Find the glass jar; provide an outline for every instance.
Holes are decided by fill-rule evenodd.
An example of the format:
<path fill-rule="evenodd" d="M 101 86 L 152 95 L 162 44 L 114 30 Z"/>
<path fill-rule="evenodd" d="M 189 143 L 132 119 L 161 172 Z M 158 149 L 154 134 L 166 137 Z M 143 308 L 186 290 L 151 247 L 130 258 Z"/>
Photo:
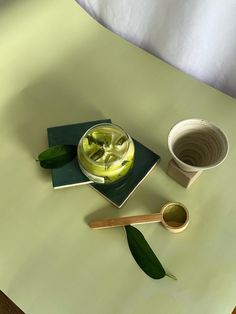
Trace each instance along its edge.
<path fill-rule="evenodd" d="M 78 146 L 78 159 L 81 170 L 89 179 L 95 183 L 108 184 L 114 183 L 125 177 L 132 168 L 134 161 L 134 154 L 135 150 L 133 140 L 123 129 L 116 125 L 109 123 L 102 123 L 94 126 L 88 130 L 82 137 Z"/>

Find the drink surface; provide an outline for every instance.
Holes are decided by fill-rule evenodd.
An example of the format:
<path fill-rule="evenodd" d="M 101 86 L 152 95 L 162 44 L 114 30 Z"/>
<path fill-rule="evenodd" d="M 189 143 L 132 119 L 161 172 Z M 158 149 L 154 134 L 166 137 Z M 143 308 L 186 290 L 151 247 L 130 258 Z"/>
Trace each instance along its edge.
<path fill-rule="evenodd" d="M 123 178 L 132 167 L 134 159 L 134 145 L 131 137 L 127 134 L 118 126 L 111 124 L 100 124 L 88 130 L 81 140 L 78 147 L 78 156 L 81 169 L 87 177 L 88 177 L 93 181 L 99 183 L 107 183 L 107 184 L 115 182 Z"/>

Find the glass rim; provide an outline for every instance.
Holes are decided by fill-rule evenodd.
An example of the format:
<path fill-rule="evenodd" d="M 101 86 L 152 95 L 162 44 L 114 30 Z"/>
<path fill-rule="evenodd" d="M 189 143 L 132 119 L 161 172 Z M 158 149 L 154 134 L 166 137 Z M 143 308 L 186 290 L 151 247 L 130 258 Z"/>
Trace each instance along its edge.
<path fill-rule="evenodd" d="M 122 132 L 127 137 L 128 143 L 127 148 L 125 151 L 125 153 L 127 153 L 130 147 L 131 143 L 134 145 L 133 141 L 131 137 L 123 128 L 116 124 L 107 122 L 102 122 L 104 123 L 100 123 L 96 124 L 88 129 L 82 136 L 79 141 L 78 146 L 78 153 L 82 145 L 82 143 L 86 135 L 92 130 L 98 127 L 103 126 L 108 126 L 113 127 L 113 126 Z M 82 151 L 82 153 L 87 160 L 88 161 L 93 164 L 99 167 L 104 167 L 104 165 L 109 165 L 107 166 L 119 164 L 118 163 L 120 162 L 120 159 L 113 161 L 108 162 L 103 164 L 103 165 L 98 163 L 92 159 L 86 154 L 84 150 L 80 150 Z M 80 160 L 79 161 L 80 163 Z"/>

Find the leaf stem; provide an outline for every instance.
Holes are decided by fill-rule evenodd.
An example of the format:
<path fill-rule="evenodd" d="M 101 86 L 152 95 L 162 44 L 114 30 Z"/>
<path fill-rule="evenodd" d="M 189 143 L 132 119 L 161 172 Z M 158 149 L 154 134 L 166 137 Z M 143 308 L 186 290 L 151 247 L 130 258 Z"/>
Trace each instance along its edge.
<path fill-rule="evenodd" d="M 166 271 L 166 276 L 168 276 L 168 277 L 173 279 L 176 280 L 178 279 L 174 276 L 174 275 L 167 272 Z"/>

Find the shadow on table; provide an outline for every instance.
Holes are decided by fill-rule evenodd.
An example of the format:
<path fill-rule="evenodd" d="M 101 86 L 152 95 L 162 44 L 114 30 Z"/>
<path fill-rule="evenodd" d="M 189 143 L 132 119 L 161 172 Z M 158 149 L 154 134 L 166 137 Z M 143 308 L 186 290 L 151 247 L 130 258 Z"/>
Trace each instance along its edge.
<path fill-rule="evenodd" d="M 92 104 L 87 101 L 84 101 L 82 97 L 65 87 L 62 80 L 57 80 L 49 76 L 44 78 L 44 80 L 35 83 L 27 87 L 23 90 L 13 99 L 8 104 L 5 111 L 4 121 L 10 126 L 11 134 L 9 134 L 12 140 L 21 141 L 23 148 L 30 152 L 34 157 L 48 146 L 47 139 L 47 127 L 69 124 L 93 120 L 102 119 L 103 117 L 99 109 L 95 108 Z"/>
<path fill-rule="evenodd" d="M 20 0 L 0 0 L 0 12 L 3 13 L 2 11 L 5 9 L 7 9 L 13 5 L 17 3 L 20 3 Z"/>

